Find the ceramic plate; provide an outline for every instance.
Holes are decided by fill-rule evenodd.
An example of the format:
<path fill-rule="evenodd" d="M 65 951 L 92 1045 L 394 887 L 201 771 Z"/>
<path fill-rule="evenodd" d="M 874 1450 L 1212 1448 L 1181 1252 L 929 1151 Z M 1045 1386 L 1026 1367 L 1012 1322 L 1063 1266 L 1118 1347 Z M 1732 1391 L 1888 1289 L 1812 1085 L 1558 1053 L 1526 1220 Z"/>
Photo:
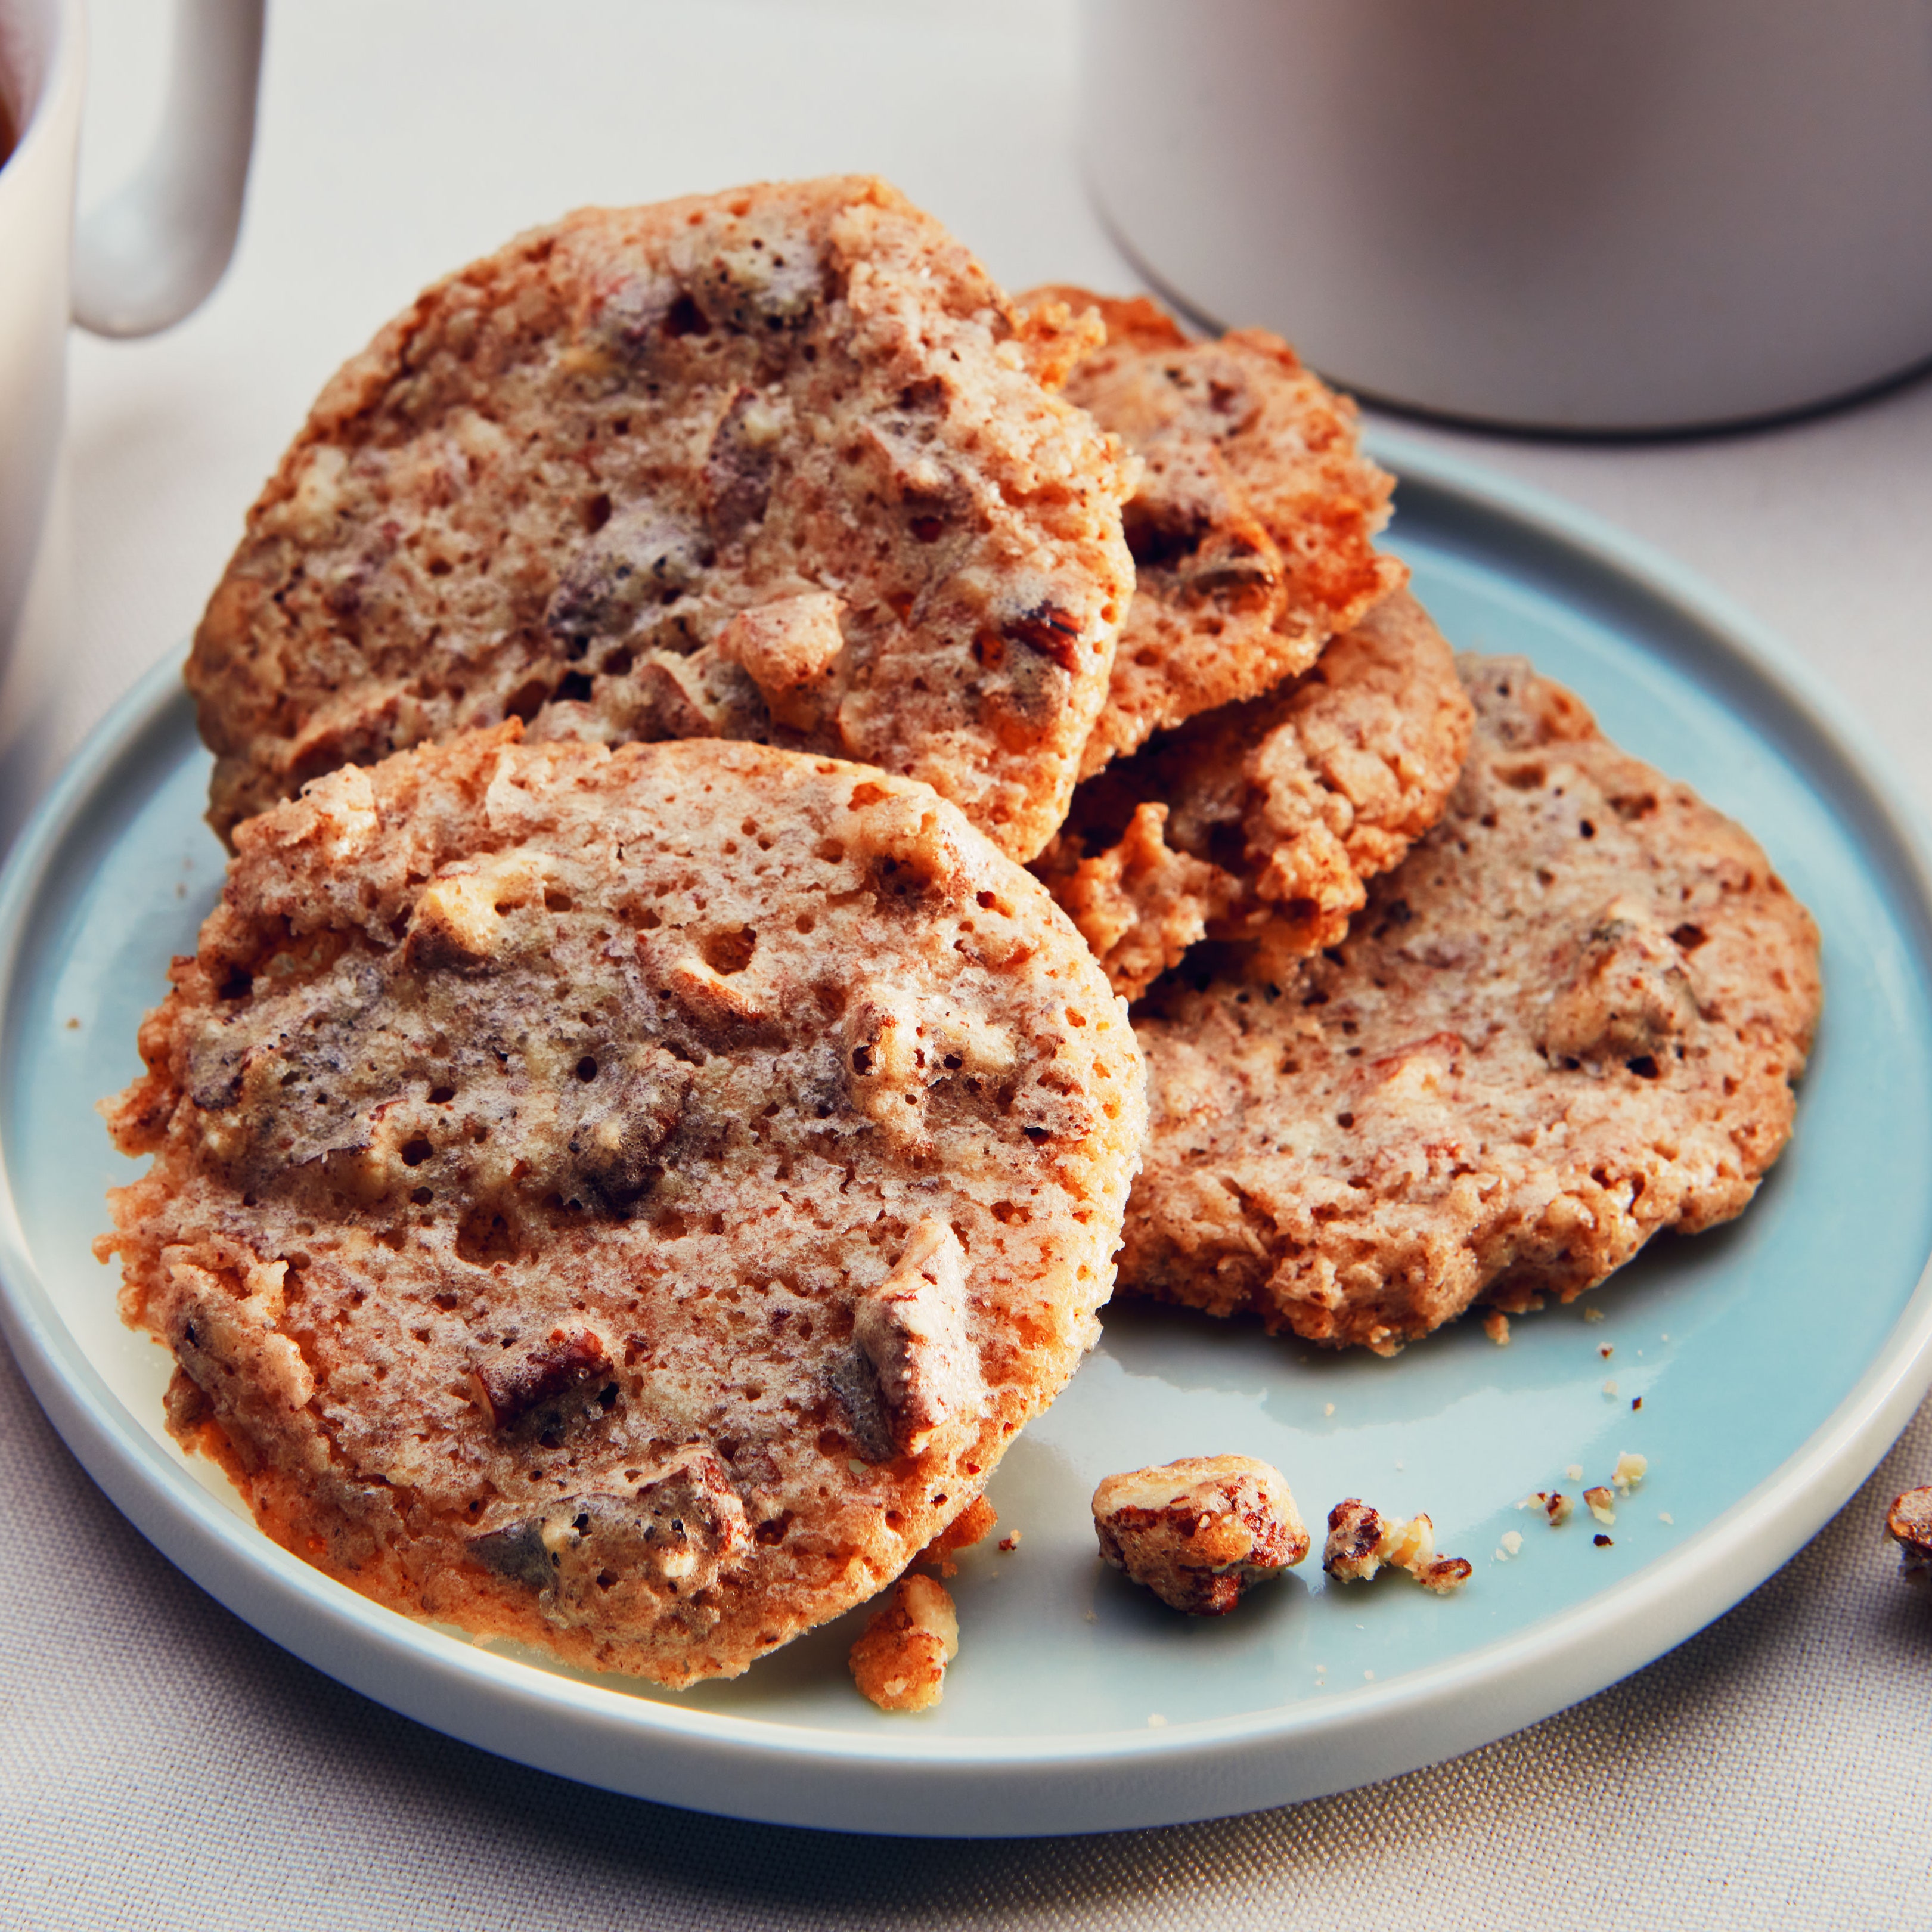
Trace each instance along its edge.
<path fill-rule="evenodd" d="M 135 1028 L 217 893 L 221 855 L 200 820 L 207 768 L 173 665 L 157 672 L 101 727 L 46 802 L 0 882 L 0 1265 L 7 1331 L 44 1406 L 93 1475 L 148 1538 L 237 1614 L 323 1670 L 423 1722 L 536 1766 L 639 1796 L 771 1821 L 897 1832 L 1040 1834 L 1177 1822 L 1316 1796 L 1451 1756 L 1555 1711 L 1658 1656 L 1744 1595 L 1815 1532 L 1875 1464 L 1932 1377 L 1932 1289 L 1920 1283 L 1932 1241 L 1932 901 L 1918 831 L 1864 736 L 1775 643 L 1674 566 L 1582 518 L 1400 444 L 1379 452 L 1403 477 L 1394 536 L 1422 596 L 1458 646 L 1521 652 L 1586 698 L 1611 735 L 1750 824 L 1824 931 L 1828 1006 L 1790 1152 L 1739 1223 L 1693 1240 L 1666 1238 L 1583 1304 L 1516 1320 L 1507 1348 L 1466 1322 L 1393 1359 L 1323 1356 L 1243 1325 L 1121 1306 L 1070 1389 L 1012 1449 L 990 1492 L 1018 1549 L 969 1552 L 956 1585 L 964 1644 L 936 1712 L 886 1717 L 852 1690 L 843 1660 L 862 1612 L 801 1640 L 739 1681 L 678 1695 L 565 1671 L 378 1609 L 262 1538 L 211 1468 L 184 1460 L 160 1427 L 165 1356 L 116 1321 L 114 1274 L 90 1258 L 106 1188 L 136 1171 L 111 1150 L 93 1105 L 136 1072 Z M 1395 1575 L 1369 1587 L 1328 1586 L 1316 1558 L 1222 1621 L 1173 1616 L 1097 1563 L 1087 1501 L 1102 1474 L 1186 1454 L 1259 1455 L 1285 1470 L 1311 1522 L 1345 1494 L 1435 1518 L 1439 1546 L 1475 1564 L 1466 1590 L 1439 1600 Z M 1515 1505 L 1530 1490 L 1604 1480 L 1621 1450 L 1645 1454 L 1651 1472 L 1599 1544 L 1587 1515 L 1556 1531 Z"/>

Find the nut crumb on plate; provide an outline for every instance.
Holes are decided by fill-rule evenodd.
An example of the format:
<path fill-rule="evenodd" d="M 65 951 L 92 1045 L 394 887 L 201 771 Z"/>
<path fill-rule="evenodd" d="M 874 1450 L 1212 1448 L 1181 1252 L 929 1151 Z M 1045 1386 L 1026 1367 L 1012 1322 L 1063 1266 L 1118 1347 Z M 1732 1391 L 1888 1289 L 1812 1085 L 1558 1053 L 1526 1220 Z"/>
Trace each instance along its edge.
<path fill-rule="evenodd" d="M 1612 1491 L 1607 1486 L 1598 1485 L 1586 1490 L 1582 1498 L 1595 1520 L 1607 1526 L 1615 1522 L 1615 1499 Z"/>
<path fill-rule="evenodd" d="M 1231 1612 L 1249 1586 L 1303 1560 L 1310 1541 L 1286 1480 L 1270 1465 L 1242 1456 L 1196 1457 L 1106 1477 L 1094 1492 L 1092 1508 L 1101 1556 L 1173 1607 L 1195 1615 L 1218 1616 Z"/>
<path fill-rule="evenodd" d="M 1626 1493 L 1636 1484 L 1642 1480 L 1648 1472 L 1648 1459 L 1641 1454 L 1628 1451 L 1619 1453 L 1612 1474 L 1612 1482 L 1618 1490 Z"/>
<path fill-rule="evenodd" d="M 1887 1531 L 1901 1548 L 1901 1573 L 1916 1582 L 1922 1583 L 1932 1571 L 1932 1485 L 1908 1490 L 1896 1498 L 1888 1515 Z"/>
<path fill-rule="evenodd" d="M 910 1574 L 900 1580 L 886 1607 L 874 1616 L 849 1652 L 849 1668 L 861 1693 L 880 1708 L 890 1711 L 922 1711 L 940 1702 L 946 1666 L 958 1655 L 958 1624 L 953 1600 L 941 1584 L 927 1576 Z"/>
<path fill-rule="evenodd" d="M 1370 1581 L 1384 1566 L 1406 1568 L 1424 1588 L 1445 1594 L 1466 1583 L 1473 1568 L 1466 1559 L 1436 1556 L 1432 1520 L 1424 1514 L 1406 1520 L 1384 1516 L 1358 1498 L 1350 1498 L 1336 1505 L 1328 1514 L 1324 1570 L 1342 1582 Z"/>

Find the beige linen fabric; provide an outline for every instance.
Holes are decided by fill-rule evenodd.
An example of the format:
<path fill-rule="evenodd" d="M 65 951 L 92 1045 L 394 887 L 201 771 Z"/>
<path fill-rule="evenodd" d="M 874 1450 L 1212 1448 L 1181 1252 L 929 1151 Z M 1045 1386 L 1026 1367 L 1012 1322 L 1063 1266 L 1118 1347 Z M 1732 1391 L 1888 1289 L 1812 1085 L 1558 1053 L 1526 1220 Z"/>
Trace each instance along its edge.
<path fill-rule="evenodd" d="M 1891 1496 L 1932 1474 L 1932 1404 L 1922 1412 L 1877 1475 L 1807 1551 L 1730 1615 L 1656 1665 L 1580 1706 L 1448 1766 L 1302 1807 L 1168 1830 L 1040 1841 L 900 1840 L 820 1834 L 710 1819 L 586 1789 L 500 1760 L 394 1715 L 291 1658 L 217 1606 L 147 1546 L 91 1484 L 43 1419 L 10 1358 L 0 1362 L 0 1924 L 56 1932 L 192 1927 L 198 1932 L 375 1932 L 418 1926 L 448 1932 L 844 1932 L 844 1928 L 1097 1928 L 1172 1932 L 1294 1925 L 1539 1932 L 1567 1926 L 1875 1928 L 1912 1922 L 1932 1880 L 1932 1754 L 1923 1718 L 1932 1665 L 1932 1594 L 1904 1587 L 1881 1528 Z"/>

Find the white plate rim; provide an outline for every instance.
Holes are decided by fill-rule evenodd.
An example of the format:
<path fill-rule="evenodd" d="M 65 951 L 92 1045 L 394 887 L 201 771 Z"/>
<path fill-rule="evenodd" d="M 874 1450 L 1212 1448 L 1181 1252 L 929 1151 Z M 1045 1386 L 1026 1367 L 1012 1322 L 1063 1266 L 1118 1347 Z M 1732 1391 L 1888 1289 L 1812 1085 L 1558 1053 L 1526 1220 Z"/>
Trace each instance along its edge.
<path fill-rule="evenodd" d="M 1862 1376 L 1808 1441 L 1718 1517 L 1645 1568 L 1529 1628 L 1388 1683 L 1340 1690 L 1322 1702 L 1166 1728 L 1005 1740 L 962 1739 L 884 1728 L 876 1738 L 640 1700 L 482 1650 L 376 1606 L 280 1549 L 171 1462 L 89 1363 L 38 1276 L 0 1147 L 0 1324 L 39 1402 L 85 1468 L 146 1538 L 202 1587 L 271 1640 L 361 1693 L 449 1735 L 544 1771 L 662 1802 L 775 1823 L 908 1835 L 1034 1836 L 1176 1823 L 1319 1796 L 1453 1757 L 1551 1714 L 1649 1663 L 1724 1612 L 1801 1548 L 1860 1486 L 1932 1385 L 1932 1266 Z M 1892 840 L 1922 910 L 1932 919 L 1932 843 L 1892 762 L 1841 699 L 1756 618 L 1674 560 L 1583 511 L 1405 437 L 1378 433 L 1370 447 L 1397 475 L 1522 526 L 1678 610 L 1740 670 L 1805 721 L 1856 779 Z M 0 1014 L 10 1011 L 28 924 L 56 850 L 107 772 L 186 700 L 173 656 L 142 677 L 90 735 L 37 811 L 0 874 Z"/>

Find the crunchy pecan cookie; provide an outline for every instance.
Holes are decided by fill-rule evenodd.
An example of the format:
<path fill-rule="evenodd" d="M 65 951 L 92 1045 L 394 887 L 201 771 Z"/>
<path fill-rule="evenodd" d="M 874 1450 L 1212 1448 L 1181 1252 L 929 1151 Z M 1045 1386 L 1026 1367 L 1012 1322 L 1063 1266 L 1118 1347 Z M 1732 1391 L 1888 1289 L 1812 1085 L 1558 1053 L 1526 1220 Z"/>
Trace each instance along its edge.
<path fill-rule="evenodd" d="M 515 715 L 542 735 L 624 741 L 717 735 L 857 758 L 931 782 L 1014 857 L 1032 857 L 1063 816 L 1082 747 L 1100 704 L 1133 579 L 1120 517 L 1132 467 L 1085 415 L 1043 387 L 1085 342 L 1062 312 L 1025 328 L 981 266 L 939 225 L 878 181 L 850 178 L 746 189 L 632 210 L 583 210 L 432 286 L 332 380 L 261 497 L 197 633 L 188 676 L 216 764 L 210 819 L 220 833 L 322 772 Z"/>
<path fill-rule="evenodd" d="M 866 768 L 742 743 L 518 743 L 514 724 L 334 774 L 242 826 L 224 896 L 140 1036 L 148 1072 L 106 1109 L 118 1145 L 154 1164 L 112 1198 L 126 1316 L 176 1353 L 169 1420 L 178 1438 L 221 1460 L 271 1535 L 384 1604 L 672 1684 L 725 1673 L 879 1590 L 976 1496 L 1008 1440 L 1065 1381 L 1094 1338 L 1144 1120 L 1140 1062 L 1123 1010 L 1045 892 L 926 787 Z"/>
<path fill-rule="evenodd" d="M 1394 480 L 1359 453 L 1354 405 L 1301 366 L 1289 346 L 1264 330 L 1235 330 L 1214 341 L 1190 341 L 1154 302 L 1103 299 L 1076 288 L 1054 286 L 1020 298 L 1038 312 L 1093 308 L 1106 329 L 1106 344 L 1075 362 L 1065 392 L 1143 459 L 1144 468 L 1125 513 L 1138 583 L 1114 664 L 1106 705 L 1085 748 L 1082 776 L 1198 712 L 1265 692 L 1312 664 L 1324 644 L 1406 580 L 1406 568 L 1371 542 L 1387 519 Z"/>
<path fill-rule="evenodd" d="M 1121 1285 L 1226 1315 L 1248 1310 L 1312 1341 L 1393 1351 L 1483 1298 L 1516 1311 L 1552 1293 L 1567 1301 L 1622 1264 L 1660 1226 L 1696 1232 L 1738 1214 L 1785 1143 L 1820 1000 L 1816 929 L 1745 831 L 1601 736 L 1580 702 L 1516 659 L 1462 660 L 1478 716 L 1470 755 L 1448 814 L 1399 867 L 1377 881 L 1346 940 L 1270 986 L 1251 984 L 1235 960 L 1203 949 L 1149 995 L 1137 1028 L 1148 1059 L 1152 1121 L 1147 1161 L 1130 1202 Z"/>
<path fill-rule="evenodd" d="M 1468 747 L 1472 715 L 1448 645 L 1420 604 L 1406 590 L 1394 592 L 1352 629 L 1330 641 L 1313 668 L 1268 696 L 1219 707 L 1117 760 L 1077 788 L 1067 822 L 1034 867 L 1088 940 L 1118 992 L 1133 1000 L 1202 938 L 1249 944 L 1258 976 L 1280 977 L 1297 958 L 1338 941 L 1366 898 L 1365 879 L 1394 866 L 1444 812 Z"/>

